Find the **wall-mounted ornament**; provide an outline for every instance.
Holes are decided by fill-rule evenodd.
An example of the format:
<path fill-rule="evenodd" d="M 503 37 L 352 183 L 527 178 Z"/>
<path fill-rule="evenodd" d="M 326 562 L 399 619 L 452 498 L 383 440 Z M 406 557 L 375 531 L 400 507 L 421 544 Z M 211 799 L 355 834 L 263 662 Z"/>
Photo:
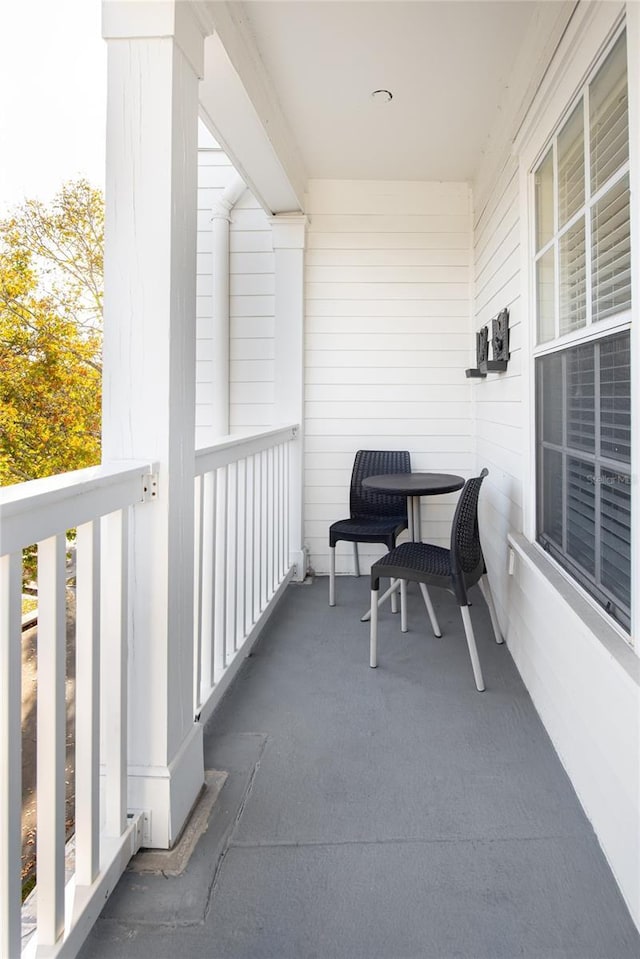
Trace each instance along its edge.
<path fill-rule="evenodd" d="M 489 359 L 489 339 L 488 326 L 482 327 L 476 334 L 476 368 L 466 370 L 465 375 L 469 378 L 485 378 L 488 372 L 505 372 L 509 357 L 509 330 L 508 326 L 509 314 L 508 309 L 503 309 L 492 321 L 492 330 L 491 343 L 492 359 Z"/>

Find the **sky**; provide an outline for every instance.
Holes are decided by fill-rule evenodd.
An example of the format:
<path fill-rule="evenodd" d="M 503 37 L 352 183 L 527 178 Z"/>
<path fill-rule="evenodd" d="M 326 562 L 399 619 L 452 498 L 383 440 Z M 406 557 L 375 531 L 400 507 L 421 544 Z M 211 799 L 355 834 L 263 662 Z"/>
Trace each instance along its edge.
<path fill-rule="evenodd" d="M 101 36 L 100 17 L 100 0 L 5 0 L 0 15 L 0 217 L 26 198 L 50 199 L 65 180 L 85 176 L 94 186 L 104 187 L 105 126 L 106 120 L 106 45 Z"/>

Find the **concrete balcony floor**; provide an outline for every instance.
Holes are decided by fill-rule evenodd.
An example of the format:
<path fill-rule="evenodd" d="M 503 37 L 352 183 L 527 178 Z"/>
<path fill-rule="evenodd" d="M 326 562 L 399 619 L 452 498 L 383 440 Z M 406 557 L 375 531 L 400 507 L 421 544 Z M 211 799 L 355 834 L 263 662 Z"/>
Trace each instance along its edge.
<path fill-rule="evenodd" d="M 255 649 L 206 730 L 206 767 L 229 771 L 209 824 L 182 876 L 171 878 L 126 872 L 81 952 L 82 959 L 191 959 L 516 959 L 637 959 L 640 941 L 595 837 L 517 673 L 506 647 L 494 644 L 487 610 L 477 590 L 472 611 L 487 690 L 476 693 L 458 609 L 449 595 L 433 591 L 444 637 L 433 638 L 419 594 L 411 587 L 408 635 L 400 634 L 399 619 L 386 610 L 381 618 L 378 670 L 368 668 L 368 627 L 358 621 L 368 602 L 369 577 L 338 579 L 338 607 L 327 607 L 327 579 L 289 588 Z"/>

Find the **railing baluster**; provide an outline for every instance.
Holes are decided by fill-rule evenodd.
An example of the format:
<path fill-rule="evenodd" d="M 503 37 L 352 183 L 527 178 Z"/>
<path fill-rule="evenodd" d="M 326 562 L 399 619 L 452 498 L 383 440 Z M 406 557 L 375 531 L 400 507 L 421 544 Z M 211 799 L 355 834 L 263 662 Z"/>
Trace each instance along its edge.
<path fill-rule="evenodd" d="M 194 486 L 194 619 L 193 624 L 194 632 L 193 683 L 194 715 L 198 714 L 201 703 L 201 681 L 203 648 L 202 605 L 203 583 L 202 577 L 203 555 L 203 496 L 204 478 L 196 475 Z"/>
<path fill-rule="evenodd" d="M 105 779 L 105 835 L 118 837 L 123 833 L 126 824 L 127 704 L 127 634 L 128 612 L 127 592 L 128 566 L 127 560 L 128 510 L 119 510 L 102 517 L 101 610 L 101 629 L 102 715 Z"/>
<path fill-rule="evenodd" d="M 246 471 L 245 529 L 246 536 L 245 563 L 245 575 L 246 579 L 244 620 L 245 626 L 245 634 L 249 633 L 254 621 L 253 607 L 255 548 L 254 534 L 255 530 L 254 521 L 254 492 L 255 488 L 254 457 L 250 456 L 246 461 L 247 466 Z"/>
<path fill-rule="evenodd" d="M 253 620 L 257 622 L 260 612 L 262 565 L 261 561 L 262 553 L 262 516 L 261 512 L 262 498 L 262 487 L 261 454 L 257 454 L 254 458 L 254 513 L 253 517 L 254 537 L 254 570 L 253 593 Z"/>
<path fill-rule="evenodd" d="M 237 573 L 236 567 L 237 545 L 237 497 L 238 463 L 230 463 L 228 469 L 228 511 L 227 562 L 228 575 L 227 584 L 227 603 L 226 644 L 227 654 L 224 665 L 228 665 L 233 657 L 235 649 Z"/>
<path fill-rule="evenodd" d="M 201 538 L 202 547 L 201 570 L 201 629 L 200 633 L 201 651 L 201 687 L 200 698 L 201 704 L 214 685 L 214 615 L 215 593 L 215 533 L 216 517 L 215 513 L 216 477 L 215 471 L 205 473 L 202 478 L 203 486 L 203 498 L 201 520 L 202 533 Z"/>
<path fill-rule="evenodd" d="M 234 646 L 235 650 L 239 649 L 246 635 L 245 618 L 244 612 L 245 608 L 246 577 L 245 572 L 246 540 L 245 516 L 246 502 L 246 460 L 242 459 L 238 462 L 237 473 L 237 542 L 236 565 L 236 626 Z"/>
<path fill-rule="evenodd" d="M 279 465 L 278 492 L 279 501 L 278 512 L 279 546 L 279 581 L 282 580 L 285 574 L 284 549 L 284 463 L 285 445 L 281 443 L 278 447 L 278 461 Z"/>
<path fill-rule="evenodd" d="M 76 880 L 78 885 L 90 885 L 96 877 L 99 866 L 99 822 L 100 675 L 100 522 L 89 522 L 78 527 L 76 545 L 76 693 L 75 798 Z"/>
<path fill-rule="evenodd" d="M 65 535 L 59 534 L 38 543 L 38 610 L 37 675 L 37 870 L 38 890 L 37 913 L 38 942 L 40 946 L 54 946 L 64 929 L 65 840 L 65 766 L 66 720 L 65 684 L 66 648 L 65 560 Z"/>
<path fill-rule="evenodd" d="M 283 485 L 284 507 L 284 545 L 285 569 L 287 572 L 291 564 L 290 549 L 290 483 L 291 461 L 291 450 L 292 442 L 290 441 L 285 444 L 285 463 Z"/>
<path fill-rule="evenodd" d="M 260 455 L 261 459 L 260 468 L 262 479 L 260 491 L 260 517 L 261 521 L 260 542 L 260 613 L 266 607 L 269 597 L 269 476 L 269 460 L 267 452 L 263 450 Z"/>
<path fill-rule="evenodd" d="M 226 556 L 227 550 L 227 467 L 223 467 L 218 470 L 216 506 L 215 573 L 215 598 L 214 659 L 214 682 L 218 682 L 222 675 L 227 664 L 226 651 L 226 616 L 227 570 Z"/>
<path fill-rule="evenodd" d="M 13 959 L 20 955 L 21 931 L 21 690 L 21 585 L 22 572 L 21 553 L 0 556 L 0 829 L 3 840 L 0 844 L 0 959 Z"/>
<path fill-rule="evenodd" d="M 266 600 L 269 601 L 273 593 L 273 585 L 274 581 L 273 572 L 274 544 L 273 489 L 274 484 L 273 471 L 273 450 L 271 447 L 267 452 L 267 577 Z"/>

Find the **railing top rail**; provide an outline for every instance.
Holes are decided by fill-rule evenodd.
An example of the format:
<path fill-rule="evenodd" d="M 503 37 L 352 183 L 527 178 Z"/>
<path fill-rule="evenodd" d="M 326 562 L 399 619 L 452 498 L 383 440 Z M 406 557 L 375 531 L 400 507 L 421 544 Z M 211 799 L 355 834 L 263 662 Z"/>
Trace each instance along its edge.
<path fill-rule="evenodd" d="M 247 435 L 233 436 L 226 436 L 210 446 L 196 451 L 195 475 L 200 475 L 229 464 L 241 459 L 295 438 L 299 429 L 298 424 L 289 424 Z"/>
<path fill-rule="evenodd" d="M 119 461 L 18 484 L 0 489 L 0 555 L 15 552 L 25 547 L 93 519 L 143 500 L 142 476 L 154 471 L 154 467 L 147 461 Z"/>

